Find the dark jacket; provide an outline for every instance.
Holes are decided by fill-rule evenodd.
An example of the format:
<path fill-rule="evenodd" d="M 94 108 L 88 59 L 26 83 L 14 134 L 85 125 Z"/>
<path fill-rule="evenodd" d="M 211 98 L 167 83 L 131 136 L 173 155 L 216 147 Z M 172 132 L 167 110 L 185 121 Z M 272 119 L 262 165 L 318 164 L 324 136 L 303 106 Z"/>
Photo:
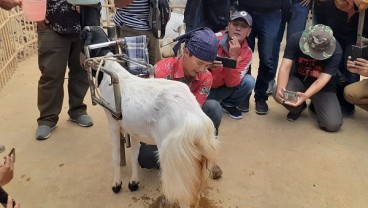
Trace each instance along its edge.
<path fill-rule="evenodd" d="M 187 0 L 186 7 L 184 13 L 184 22 L 189 28 L 194 29 L 201 27 L 208 27 L 215 32 L 225 29 L 228 23 L 229 19 L 230 6 L 235 4 L 235 0 Z"/>
<path fill-rule="evenodd" d="M 248 12 L 256 11 L 263 12 L 272 11 L 276 10 L 281 9 L 282 4 L 282 0 L 238 0 L 239 4 L 239 6 L 238 10 L 244 10 Z"/>

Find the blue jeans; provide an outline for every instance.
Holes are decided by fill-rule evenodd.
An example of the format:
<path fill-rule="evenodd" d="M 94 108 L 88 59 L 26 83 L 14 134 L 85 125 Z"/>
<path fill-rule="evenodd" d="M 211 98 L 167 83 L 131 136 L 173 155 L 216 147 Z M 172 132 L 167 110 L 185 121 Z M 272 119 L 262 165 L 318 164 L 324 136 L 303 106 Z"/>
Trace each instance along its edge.
<path fill-rule="evenodd" d="M 273 52 L 276 44 L 277 44 L 277 36 L 280 28 L 281 20 L 281 10 L 276 10 L 272 11 L 264 12 L 249 11 L 250 15 L 252 16 L 253 20 L 252 32 L 248 38 L 249 44 L 253 51 L 255 47 L 255 38 L 258 37 L 258 51 L 260 59 L 258 74 L 255 86 L 255 100 L 267 100 L 268 98 L 266 93 L 268 86 L 269 82 L 275 77 L 276 71 L 275 69 L 276 59 Z"/>
<path fill-rule="evenodd" d="M 249 98 L 255 85 L 255 81 L 254 77 L 249 74 L 246 74 L 243 79 L 242 81 L 238 86 L 234 87 L 228 87 L 224 86 L 217 88 L 211 88 L 210 93 L 208 97 L 208 99 L 213 99 L 218 101 L 222 101 L 226 106 L 234 107 L 238 106 L 244 102 L 247 98 L 249 101 Z"/>
<path fill-rule="evenodd" d="M 304 31 L 306 24 L 306 23 L 308 16 L 309 11 L 312 3 L 308 4 L 310 5 L 304 6 L 300 5 L 301 0 L 293 0 L 292 3 L 292 15 L 290 21 L 288 22 L 287 29 L 287 39 L 293 34 L 302 31 Z"/>
<path fill-rule="evenodd" d="M 300 32 L 305 30 L 306 23 L 308 16 L 309 11 L 312 3 L 311 2 L 308 6 L 304 6 L 300 5 L 301 0 L 292 0 L 292 15 L 290 20 L 287 24 L 287 30 L 286 39 L 289 39 L 290 36 L 295 33 Z M 277 44 L 275 44 L 274 55 L 276 62 L 274 68 L 275 66 L 275 71 L 277 71 L 279 56 L 280 49 L 280 45 L 282 41 L 286 24 L 286 22 L 282 20 L 278 34 L 278 37 Z"/>
<path fill-rule="evenodd" d="M 186 32 L 202 27 L 203 27 L 204 23 L 203 5 L 203 1 L 201 0 L 188 0 L 186 4 L 185 10 L 184 13 L 184 22 L 186 25 Z"/>
<path fill-rule="evenodd" d="M 218 133 L 218 129 L 220 125 L 223 113 L 222 110 L 222 108 L 219 102 L 215 100 L 211 99 L 207 99 L 203 105 L 202 104 L 202 109 L 205 114 L 211 119 L 215 127 L 216 131 L 216 136 Z"/>

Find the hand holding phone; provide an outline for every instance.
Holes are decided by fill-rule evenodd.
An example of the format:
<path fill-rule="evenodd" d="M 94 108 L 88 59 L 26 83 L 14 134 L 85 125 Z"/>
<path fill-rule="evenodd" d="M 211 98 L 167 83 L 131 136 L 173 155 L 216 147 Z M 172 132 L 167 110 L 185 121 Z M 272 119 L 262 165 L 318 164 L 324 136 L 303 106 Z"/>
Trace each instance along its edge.
<path fill-rule="evenodd" d="M 9 159 L 11 156 L 12 154 L 13 156 L 13 164 L 15 161 L 15 148 L 12 148 L 8 155 Z M 5 165 L 8 159 L 5 157 L 4 156 L 5 161 L 4 162 Z"/>
<path fill-rule="evenodd" d="M 285 101 L 293 102 L 297 102 L 297 101 L 299 97 L 297 93 L 297 92 L 290 91 L 286 90 L 284 90 L 284 92 L 283 97 Z"/>
<path fill-rule="evenodd" d="M 13 154 L 15 158 L 15 148 L 12 148 L 8 155 L 9 156 L 11 156 Z"/>
<path fill-rule="evenodd" d="M 1 186 L 0 188 L 0 204 L 2 204 L 4 208 L 7 207 L 8 199 L 8 194 Z M 15 207 L 16 203 L 15 200 L 12 199 L 13 205 L 12 207 Z"/>
<path fill-rule="evenodd" d="M 223 66 L 224 67 L 236 69 L 236 67 L 237 63 L 235 59 L 232 59 L 230 58 L 217 56 L 215 59 L 217 61 L 221 61 Z"/>
<path fill-rule="evenodd" d="M 5 160 L 3 165 L 0 165 L 0 187 L 8 183 L 12 180 L 14 173 L 13 174 L 14 164 L 14 158 L 15 150 L 12 149 L 7 157 L 5 157 Z M 13 157 L 10 156 L 13 155 Z"/>

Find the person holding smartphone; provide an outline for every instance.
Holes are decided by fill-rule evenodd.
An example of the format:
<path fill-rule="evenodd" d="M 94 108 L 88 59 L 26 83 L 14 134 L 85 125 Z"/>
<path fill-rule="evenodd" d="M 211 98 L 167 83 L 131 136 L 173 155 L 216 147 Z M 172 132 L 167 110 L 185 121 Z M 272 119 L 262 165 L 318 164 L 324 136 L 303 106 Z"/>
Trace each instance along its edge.
<path fill-rule="evenodd" d="M 14 173 L 15 153 L 13 148 L 12 150 L 5 158 L 4 164 L 2 165 L 0 165 L 0 188 L 3 192 L 0 194 L 4 194 L 3 188 L 1 187 L 7 184 L 13 179 Z M 15 206 L 13 206 L 13 200 L 9 195 L 8 197 L 6 207 L 7 208 L 19 208 L 20 206 L 20 204 L 19 203 L 15 203 Z"/>
<path fill-rule="evenodd" d="M 14 154 L 9 155 L 5 157 L 5 160 L 3 165 L 0 165 L 0 187 L 8 183 L 12 180 L 14 174 L 13 172 L 15 160 L 14 157 L 15 157 Z"/>
<path fill-rule="evenodd" d="M 345 87 L 344 92 L 344 96 L 346 100 L 350 103 L 358 106 L 362 108 L 367 111 L 368 111 L 368 79 L 363 79 L 363 80 L 351 84 Z M 350 72 L 358 74 L 365 77 L 368 77 L 368 60 L 362 58 L 358 58 L 354 61 L 351 60 L 351 57 L 349 57 L 347 63 L 347 68 Z"/>
<path fill-rule="evenodd" d="M 1 0 L 0 3 L 0 7 L 5 10 L 10 10 L 15 7 L 17 6 L 21 6 L 22 5 L 22 1 L 18 0 Z M 4 145 L 0 145 L 0 153 L 5 151 L 5 147 Z"/>
<path fill-rule="evenodd" d="M 301 32 L 293 34 L 287 41 L 283 59 L 279 68 L 276 91 L 272 94 L 275 100 L 289 110 L 287 117 L 287 121 L 296 121 L 307 107 L 306 100 L 310 98 L 314 106 L 319 126 L 323 130 L 331 132 L 337 131 L 342 126 L 342 115 L 336 93 L 336 77 L 339 64 L 342 57 L 342 50 L 340 44 L 336 40 L 330 27 L 320 24 L 310 27 Z M 291 101 L 285 97 L 292 97 L 293 92 L 297 95 L 296 100 Z M 296 70 L 291 70 L 294 64 Z"/>
<path fill-rule="evenodd" d="M 255 85 L 255 79 L 250 73 L 249 69 L 252 58 L 252 52 L 246 39 L 249 35 L 251 33 L 253 20 L 251 16 L 245 11 L 236 11 L 230 18 L 227 31 L 221 31 L 217 34 L 219 42 L 217 56 L 224 57 L 234 60 L 236 63 L 234 69 L 226 65 L 226 62 L 216 61 L 214 63 L 210 70 L 213 78 L 213 83 L 208 98 L 220 101 L 223 109 L 227 112 L 230 117 L 234 119 L 242 119 L 242 112 L 249 112 L 249 100 Z"/>

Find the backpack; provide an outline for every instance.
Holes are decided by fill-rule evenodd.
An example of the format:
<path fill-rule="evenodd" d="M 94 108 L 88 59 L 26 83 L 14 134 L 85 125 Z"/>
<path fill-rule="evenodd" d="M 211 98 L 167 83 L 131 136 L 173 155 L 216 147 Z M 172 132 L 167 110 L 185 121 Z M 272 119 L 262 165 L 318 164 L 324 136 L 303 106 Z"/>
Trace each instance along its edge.
<path fill-rule="evenodd" d="M 150 7 L 149 16 L 149 24 L 152 29 L 154 37 L 161 39 L 165 36 L 165 32 L 166 26 L 170 18 L 171 11 L 169 3 L 169 0 L 149 0 L 149 9 Z M 160 30 L 160 34 L 159 36 L 159 32 Z"/>

